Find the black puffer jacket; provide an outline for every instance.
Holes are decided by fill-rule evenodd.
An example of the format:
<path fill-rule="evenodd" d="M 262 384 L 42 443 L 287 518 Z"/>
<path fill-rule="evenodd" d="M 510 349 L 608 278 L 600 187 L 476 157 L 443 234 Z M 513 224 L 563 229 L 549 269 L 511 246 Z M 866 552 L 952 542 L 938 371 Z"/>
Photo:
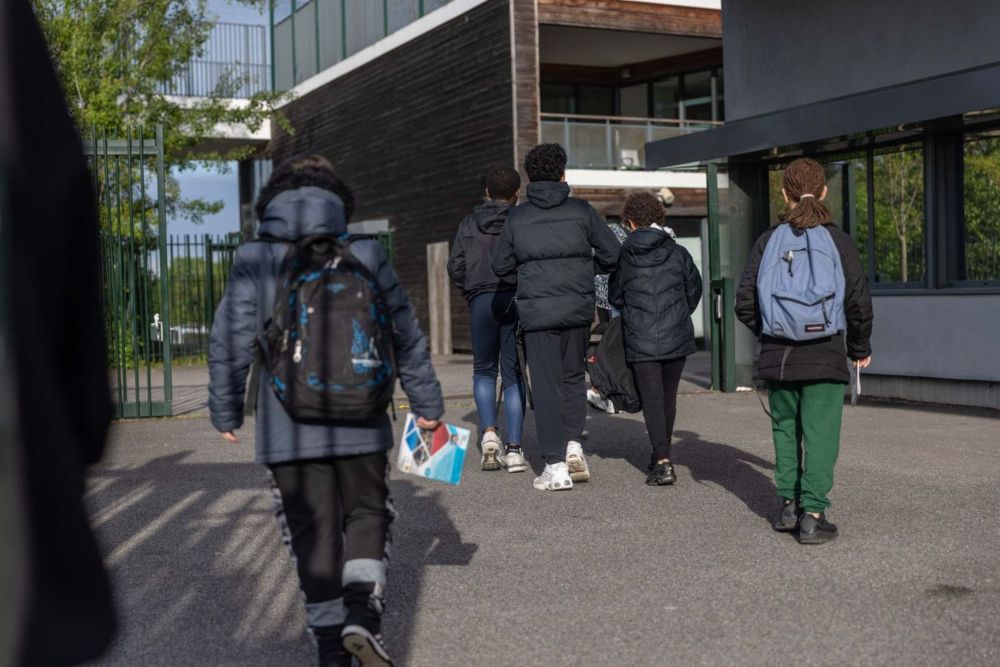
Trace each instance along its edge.
<path fill-rule="evenodd" d="M 569 197 L 570 187 L 564 182 L 531 182 L 526 189 L 528 200 L 512 209 L 498 241 L 492 262 L 493 271 L 499 276 L 517 275 L 518 313 L 526 331 L 575 328 L 589 325 L 594 318 L 595 300 L 594 273 L 610 273 L 616 265 L 620 247 L 613 234 L 595 210 L 585 201 Z"/>
<path fill-rule="evenodd" d="M 630 235 L 623 245 L 617 268 L 609 282 L 609 302 L 622 311 L 626 362 L 669 360 L 686 356 L 696 351 L 693 323 L 690 319 L 702 296 L 702 280 L 690 254 L 664 231 L 650 227 L 638 229 Z"/>
<path fill-rule="evenodd" d="M 451 252 L 448 264 L 449 275 L 454 284 L 461 289 L 466 300 L 470 301 L 479 294 L 515 290 L 516 280 L 512 277 L 498 277 L 493 271 L 490 265 L 494 249 L 511 207 L 509 202 L 490 200 L 478 207 L 460 223 Z"/>
<path fill-rule="evenodd" d="M 848 330 L 830 337 L 811 341 L 798 342 L 766 336 L 762 338 L 755 379 L 765 381 L 812 382 L 822 381 L 848 383 L 850 375 L 847 359 L 858 360 L 872 355 L 870 341 L 873 322 L 872 302 L 866 276 L 857 250 L 851 238 L 838 227 L 831 224 L 825 226 L 839 251 L 845 276 L 845 317 Z M 773 232 L 773 228 L 761 234 L 752 248 L 736 296 L 735 310 L 738 319 L 760 337 L 761 326 L 757 295 L 757 277 L 765 247 Z"/>

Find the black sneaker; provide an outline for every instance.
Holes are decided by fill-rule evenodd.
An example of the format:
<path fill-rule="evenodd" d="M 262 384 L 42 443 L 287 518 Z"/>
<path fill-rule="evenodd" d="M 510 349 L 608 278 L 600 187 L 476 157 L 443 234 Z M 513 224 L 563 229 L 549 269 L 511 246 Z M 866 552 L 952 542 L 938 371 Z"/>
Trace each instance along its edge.
<path fill-rule="evenodd" d="M 647 477 L 646 482 L 647 485 L 669 485 L 676 482 L 676 477 L 672 463 L 669 462 L 665 463 L 657 463 L 652 465 L 650 469 L 650 473 Z"/>
<path fill-rule="evenodd" d="M 772 526 L 775 531 L 784 532 L 791 532 L 796 529 L 801 511 L 796 500 L 784 498 L 783 501 L 782 511 L 772 520 Z"/>
<path fill-rule="evenodd" d="M 312 631 L 317 644 L 319 667 L 351 667 L 354 659 L 344 646 L 342 637 L 344 625 L 335 626 L 313 627 Z"/>
<path fill-rule="evenodd" d="M 800 544 L 822 544 L 836 539 L 838 532 L 837 526 L 826 520 L 824 513 L 817 518 L 806 512 L 802 512 L 801 516 L 799 520 L 798 540 Z"/>
<path fill-rule="evenodd" d="M 342 639 L 343 647 L 358 660 L 361 667 L 393 667 L 393 663 L 382 642 L 381 634 L 375 634 L 362 625 L 353 625 L 349 623 L 343 628 Z"/>

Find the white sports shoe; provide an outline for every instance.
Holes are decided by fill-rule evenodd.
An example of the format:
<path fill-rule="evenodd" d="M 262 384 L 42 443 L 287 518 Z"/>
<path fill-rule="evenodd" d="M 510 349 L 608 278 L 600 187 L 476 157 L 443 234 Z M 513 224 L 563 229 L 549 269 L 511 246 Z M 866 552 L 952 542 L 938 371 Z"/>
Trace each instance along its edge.
<path fill-rule="evenodd" d="M 500 456 L 501 442 L 495 431 L 486 431 L 483 436 L 481 442 L 482 459 L 481 464 L 481 469 L 485 471 L 499 470 L 501 466 Z"/>
<path fill-rule="evenodd" d="M 593 407 L 604 412 L 609 412 L 609 404 L 594 388 L 588 388 L 586 394 L 588 403 Z"/>
<path fill-rule="evenodd" d="M 566 463 L 571 479 L 575 482 L 588 482 L 591 476 L 588 465 L 584 456 L 581 443 L 575 441 L 571 441 L 567 444 Z"/>
<path fill-rule="evenodd" d="M 509 473 L 524 472 L 528 467 L 522 452 L 519 448 L 517 449 L 508 449 L 503 456 L 502 459 L 503 464 Z"/>
<path fill-rule="evenodd" d="M 537 490 L 567 490 L 572 489 L 573 485 L 566 463 L 556 463 L 554 464 L 547 464 L 541 475 L 535 478 L 533 485 Z"/>

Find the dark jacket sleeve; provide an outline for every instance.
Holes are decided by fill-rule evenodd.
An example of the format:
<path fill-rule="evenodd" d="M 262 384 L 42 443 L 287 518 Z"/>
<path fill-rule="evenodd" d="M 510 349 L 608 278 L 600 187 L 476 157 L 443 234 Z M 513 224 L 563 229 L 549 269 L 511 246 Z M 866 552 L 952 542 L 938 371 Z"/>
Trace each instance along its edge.
<path fill-rule="evenodd" d="M 612 306 L 620 311 L 624 308 L 624 284 L 626 277 L 625 273 L 627 269 L 623 261 L 620 258 L 616 268 L 609 278 L 608 293 L 608 301 Z"/>
<path fill-rule="evenodd" d="M 463 233 L 464 222 L 459 225 L 452 247 L 447 267 L 450 279 L 459 289 L 464 289 L 466 269 L 464 237 Z"/>
<path fill-rule="evenodd" d="M 618 260 L 621 246 L 614 234 L 593 207 L 587 204 L 589 217 L 587 224 L 588 239 L 594 251 L 594 259 L 597 274 L 610 273 L 615 270 Z"/>
<path fill-rule="evenodd" d="M 504 224 L 496 245 L 491 262 L 491 267 L 495 275 L 500 276 L 506 276 L 516 273 L 517 265 L 514 249 L 513 229 L 514 225 L 508 219 L 508 223 Z"/>
<path fill-rule="evenodd" d="M 836 228 L 832 234 L 841 257 L 845 278 L 845 311 L 847 327 L 846 339 L 848 357 L 853 360 L 864 359 L 872 354 L 870 340 L 873 327 L 873 312 L 872 301 L 866 274 L 857 249 L 851 238 L 845 233 Z"/>
<path fill-rule="evenodd" d="M 381 247 L 375 248 L 377 265 L 376 277 L 385 295 L 393 322 L 396 363 L 402 387 L 410 402 L 412 410 L 418 416 L 433 420 L 440 418 L 444 412 L 444 403 L 441 387 L 432 365 L 426 338 L 420 327 L 415 311 L 393 268 Z"/>
<path fill-rule="evenodd" d="M 702 278 L 689 252 L 682 246 L 677 246 L 682 253 L 685 296 L 688 307 L 691 313 L 695 311 L 702 297 L 703 291 Z"/>
<path fill-rule="evenodd" d="M 757 300 L 757 278 L 763 253 L 770 235 L 770 231 L 761 235 L 752 247 L 745 265 L 744 271 L 735 295 L 735 312 L 738 320 L 750 329 L 755 335 L 759 335 L 760 331 L 759 312 Z"/>
<path fill-rule="evenodd" d="M 247 375 L 254 358 L 257 329 L 257 268 L 248 260 L 245 252 L 238 252 L 223 297 L 216 311 L 209 344 L 209 407 L 212 425 L 220 432 L 233 431 L 243 424 L 243 412 Z"/>

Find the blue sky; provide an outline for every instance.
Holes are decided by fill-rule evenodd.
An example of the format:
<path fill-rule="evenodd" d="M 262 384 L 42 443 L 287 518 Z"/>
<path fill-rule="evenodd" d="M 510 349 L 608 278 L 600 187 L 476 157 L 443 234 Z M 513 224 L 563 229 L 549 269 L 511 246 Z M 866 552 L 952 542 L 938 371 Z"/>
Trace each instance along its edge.
<path fill-rule="evenodd" d="M 211 200 L 220 200 L 224 202 L 224 209 L 218 214 L 208 217 L 203 225 L 195 225 L 187 221 L 176 219 L 168 219 L 168 230 L 170 234 L 225 234 L 230 232 L 239 231 L 239 205 L 236 166 L 234 162 L 227 173 L 219 174 L 213 169 L 197 169 L 179 174 L 175 174 L 180 185 L 182 198 L 203 198 Z M 250 7 L 225 0 L 214 0 L 209 3 L 210 11 L 218 17 L 220 21 L 240 23 L 266 23 L 267 17 Z"/>

